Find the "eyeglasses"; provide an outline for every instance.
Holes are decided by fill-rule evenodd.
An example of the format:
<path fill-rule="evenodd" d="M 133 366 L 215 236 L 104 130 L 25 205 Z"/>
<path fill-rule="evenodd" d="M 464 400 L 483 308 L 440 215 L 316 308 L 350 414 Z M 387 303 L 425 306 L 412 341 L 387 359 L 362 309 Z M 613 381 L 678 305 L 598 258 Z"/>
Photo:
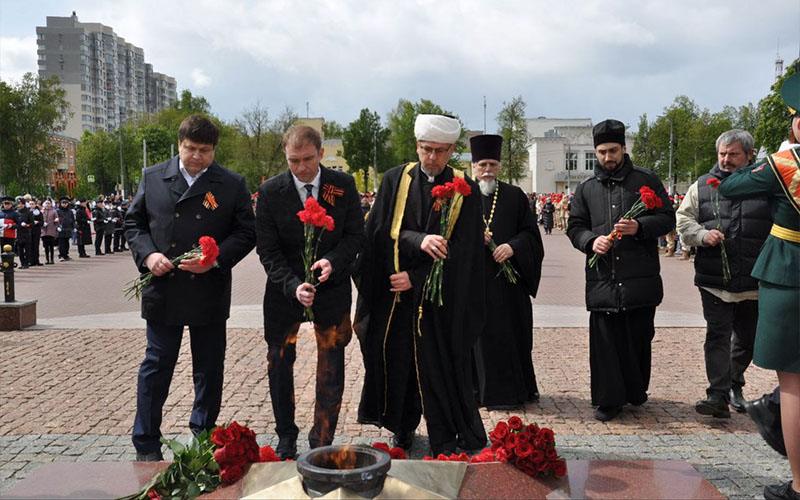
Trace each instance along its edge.
<path fill-rule="evenodd" d="M 439 156 L 444 154 L 450 151 L 451 145 L 446 148 L 432 148 L 428 146 L 422 145 L 419 148 L 423 155 L 432 155 Z"/>

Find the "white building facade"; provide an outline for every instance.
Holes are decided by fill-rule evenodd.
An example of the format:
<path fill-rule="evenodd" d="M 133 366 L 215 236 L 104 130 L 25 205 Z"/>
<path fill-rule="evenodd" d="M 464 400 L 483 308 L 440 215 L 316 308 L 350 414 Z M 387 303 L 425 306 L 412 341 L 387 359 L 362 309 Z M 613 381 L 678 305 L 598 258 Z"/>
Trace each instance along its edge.
<path fill-rule="evenodd" d="M 529 134 L 533 140 L 529 149 L 529 167 L 526 176 L 516 184 L 529 193 L 573 193 L 578 184 L 593 175 L 596 162 L 592 131 L 593 124 L 590 118 L 552 118 L 541 117 L 526 120 Z M 632 148 L 633 140 L 632 134 L 626 132 L 626 141 L 629 152 Z"/>

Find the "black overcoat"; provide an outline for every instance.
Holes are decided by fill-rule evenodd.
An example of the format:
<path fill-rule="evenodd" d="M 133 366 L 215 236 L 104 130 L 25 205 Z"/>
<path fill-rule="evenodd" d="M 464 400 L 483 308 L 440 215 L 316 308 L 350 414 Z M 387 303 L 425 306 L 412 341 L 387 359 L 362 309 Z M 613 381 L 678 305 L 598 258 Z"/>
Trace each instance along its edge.
<path fill-rule="evenodd" d="M 76 227 L 78 231 L 78 243 L 85 245 L 92 245 L 92 239 L 91 228 L 89 222 L 89 215 L 86 208 L 77 205 L 75 215 Z"/>
<path fill-rule="evenodd" d="M 586 254 L 586 304 L 589 311 L 617 312 L 660 304 L 663 295 L 657 239 L 675 228 L 675 214 L 661 181 L 652 171 L 634 166 L 626 153 L 623 165 L 611 174 L 599 164 L 595 166 L 595 176 L 588 178 L 579 185 L 571 202 L 567 233 L 574 247 Z M 608 235 L 613 229 L 614 224 L 626 213 L 639 198 L 639 189 L 643 186 L 649 186 L 662 200 L 662 207 L 647 211 L 635 218 L 639 224 L 639 233 L 615 241 L 611 250 L 601 258 L 594 268 L 588 267 L 588 260 L 593 254 L 592 247 L 595 239 L 601 235 Z"/>
<path fill-rule="evenodd" d="M 137 192 L 125 218 L 125 236 L 140 272 L 147 272 L 144 259 L 153 252 L 161 252 L 171 259 L 191 250 L 202 236 L 211 236 L 216 240 L 220 251 L 217 261 L 220 266 L 202 274 L 196 274 L 176 269 L 162 277 L 154 277 L 142 294 L 142 317 L 146 320 L 169 325 L 204 325 L 221 322 L 229 318 L 231 297 L 231 269 L 253 249 L 255 242 L 254 218 L 249 191 L 242 176 L 224 168 L 214 161 L 190 188 L 179 170 L 179 159 L 177 156 L 166 162 L 144 169 Z M 213 197 L 214 204 L 203 202 Z"/>
<path fill-rule="evenodd" d="M 257 251 L 267 274 L 264 307 L 265 330 L 283 331 L 295 323 L 302 321 L 303 307 L 295 297 L 296 288 L 305 281 L 302 254 L 304 247 L 304 226 L 296 214 L 304 208 L 290 171 L 286 171 L 269 179 L 259 187 L 256 214 Z M 350 277 L 355 259 L 363 243 L 363 220 L 358 193 L 353 176 L 321 166 L 320 191 L 318 202 L 334 220 L 334 231 L 316 230 L 321 236 L 316 256 L 317 260 L 325 258 L 330 261 L 333 271 L 328 280 L 318 285 L 313 307 L 315 323 L 323 327 L 340 324 L 344 314 L 349 314 L 352 298 Z M 332 194 L 333 205 L 322 194 L 326 185 L 332 185 L 337 194 Z"/>

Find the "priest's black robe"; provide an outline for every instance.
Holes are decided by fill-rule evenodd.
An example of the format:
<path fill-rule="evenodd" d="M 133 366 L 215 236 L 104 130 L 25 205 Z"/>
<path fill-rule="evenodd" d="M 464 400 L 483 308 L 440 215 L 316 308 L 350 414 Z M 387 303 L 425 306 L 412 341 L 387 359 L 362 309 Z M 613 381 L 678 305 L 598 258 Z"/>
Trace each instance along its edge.
<path fill-rule="evenodd" d="M 444 265 L 443 290 L 443 306 L 435 306 L 422 298 L 424 281 L 434 261 L 418 247 L 426 234 L 439 234 L 439 213 L 431 214 L 430 190 L 432 186 L 451 181 L 455 173 L 448 166 L 430 184 L 417 163 L 408 173 L 403 165 L 392 169 L 385 174 L 366 226 L 366 244 L 361 254 L 355 279 L 359 293 L 354 327 L 360 342 L 365 368 L 365 377 L 358 415 L 359 422 L 382 426 L 394 432 L 414 431 L 424 413 L 432 450 L 483 448 L 487 440 L 473 392 L 471 349 L 483 327 L 485 306 L 484 291 L 483 224 L 481 218 L 480 190 L 472 180 L 467 180 L 473 192 L 465 198 L 448 244 L 448 255 Z M 397 244 L 399 271 L 408 271 L 413 288 L 398 295 L 391 291 L 389 276 L 395 272 L 395 242 L 390 234 L 402 176 L 412 176 L 405 205 Z"/>
<path fill-rule="evenodd" d="M 484 406 L 514 406 L 537 400 L 539 395 L 532 361 L 533 337 L 533 326 L 531 297 L 535 297 L 539 285 L 544 250 L 540 233 L 526 196 L 520 188 L 498 181 L 497 200 L 489 229 L 496 244 L 508 243 L 514 252 L 513 256 L 508 260 L 520 274 L 516 284 L 509 283 L 492 256 L 488 245 L 484 247 L 487 311 L 486 324 L 474 348 L 479 405 Z M 494 194 L 482 197 L 484 218 L 489 221 Z"/>

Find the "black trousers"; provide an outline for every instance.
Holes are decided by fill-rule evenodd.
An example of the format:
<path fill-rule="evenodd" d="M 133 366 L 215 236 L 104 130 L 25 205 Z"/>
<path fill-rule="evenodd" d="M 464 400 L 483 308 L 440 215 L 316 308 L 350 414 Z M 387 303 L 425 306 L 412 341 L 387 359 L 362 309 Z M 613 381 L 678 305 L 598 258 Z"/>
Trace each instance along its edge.
<path fill-rule="evenodd" d="M 105 231 L 104 236 L 105 246 L 105 250 L 103 250 L 107 253 L 111 253 L 113 252 L 112 248 L 113 236 L 113 230 L 109 230 L 111 231 Z"/>
<path fill-rule="evenodd" d="M 590 358 L 591 380 L 591 401 L 593 406 L 608 407 L 622 406 L 628 403 L 639 405 L 646 401 L 651 371 L 651 343 L 654 336 L 654 323 L 655 307 L 647 307 L 615 313 L 590 312 Z"/>
<path fill-rule="evenodd" d="M 160 325 L 148 321 L 146 329 L 147 345 L 144 358 L 138 373 L 137 396 L 137 407 L 132 436 L 133 444 L 139 453 L 152 453 L 160 449 L 162 410 L 168 394 L 181 343 L 184 326 Z M 226 322 L 202 326 L 189 326 L 192 358 L 192 371 L 195 395 L 189 426 L 195 434 L 215 427 L 221 406 L 226 342 Z"/>
<path fill-rule="evenodd" d="M 335 434 L 344 388 L 344 351 L 352 336 L 349 310 L 340 323 L 329 327 L 322 327 L 315 323 L 314 328 L 317 345 L 316 387 L 313 425 L 308 435 L 309 443 L 312 448 L 331 444 Z M 268 370 L 270 393 L 276 424 L 276 432 L 279 437 L 297 437 L 299 430 L 295 422 L 295 401 L 293 371 L 293 366 L 296 359 L 296 344 L 300 323 L 297 322 L 287 328 L 275 327 L 265 328 L 265 336 L 268 346 Z"/>
<path fill-rule="evenodd" d="M 67 236 L 68 237 L 60 237 L 60 235 L 57 239 L 59 252 L 59 257 L 63 259 L 69 258 L 69 253 L 70 241 L 71 237 Z"/>
<path fill-rule="evenodd" d="M 104 239 L 104 228 L 96 229 L 95 239 L 94 243 L 96 256 L 102 254 L 102 247 Z"/>
<path fill-rule="evenodd" d="M 21 266 L 29 266 L 31 261 L 31 238 L 30 233 L 26 234 L 18 234 L 16 241 L 16 251 L 19 255 Z"/>
<path fill-rule="evenodd" d="M 31 255 L 30 264 L 36 266 L 40 265 L 40 259 L 39 252 L 41 236 L 41 228 L 36 229 L 32 230 L 31 235 Z"/>
<path fill-rule="evenodd" d="M 115 229 L 114 231 L 113 248 L 115 252 L 119 252 L 124 250 L 125 246 L 124 231 L 121 229 Z"/>
<path fill-rule="evenodd" d="M 745 385 L 744 373 L 751 362 L 758 318 L 758 300 L 751 300 L 736 302 L 725 302 L 706 290 L 700 289 L 704 317 L 707 323 L 706 339 L 704 344 L 705 364 L 709 387 L 705 390 L 709 396 L 715 393 L 721 394 L 728 401 L 728 391 L 733 387 L 740 388 Z"/>
<path fill-rule="evenodd" d="M 53 262 L 54 260 L 55 237 L 51 236 L 43 236 L 42 240 L 45 256 L 47 262 Z"/>

